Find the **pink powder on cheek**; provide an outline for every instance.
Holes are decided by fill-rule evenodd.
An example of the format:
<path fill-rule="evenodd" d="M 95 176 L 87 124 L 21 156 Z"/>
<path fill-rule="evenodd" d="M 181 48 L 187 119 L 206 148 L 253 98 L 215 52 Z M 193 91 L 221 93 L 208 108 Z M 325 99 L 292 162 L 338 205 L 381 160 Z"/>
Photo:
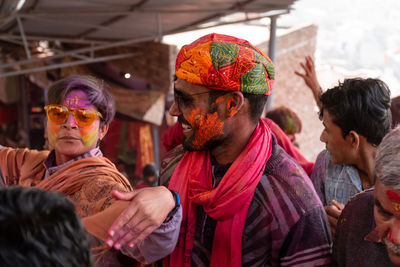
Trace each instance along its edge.
<path fill-rule="evenodd" d="M 396 211 L 399 211 L 400 209 L 400 196 L 396 193 L 390 190 L 387 190 L 386 193 L 387 197 L 391 200 L 393 207 Z"/>

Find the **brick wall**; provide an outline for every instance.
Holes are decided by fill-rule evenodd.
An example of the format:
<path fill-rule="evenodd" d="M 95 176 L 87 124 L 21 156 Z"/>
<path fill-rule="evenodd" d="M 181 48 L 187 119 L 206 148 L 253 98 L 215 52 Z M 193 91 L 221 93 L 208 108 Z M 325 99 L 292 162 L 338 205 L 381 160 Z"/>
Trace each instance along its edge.
<path fill-rule="evenodd" d="M 318 117 L 317 108 L 311 92 L 300 77 L 294 74 L 295 70 L 302 71 L 299 63 L 303 61 L 306 55 L 314 55 L 316 44 L 317 26 L 313 25 L 308 26 L 300 27 L 291 29 L 277 37 L 276 50 L 276 68 L 277 72 L 276 79 L 273 90 L 272 107 L 273 108 L 283 105 L 288 107 L 297 113 L 302 121 L 302 132 L 296 136 L 296 140 L 300 145 L 300 149 L 306 158 L 314 161 L 319 152 L 324 148 L 324 144 L 318 139 L 323 128 L 321 122 Z M 264 43 L 259 46 L 264 52 L 268 52 L 268 43 Z"/>

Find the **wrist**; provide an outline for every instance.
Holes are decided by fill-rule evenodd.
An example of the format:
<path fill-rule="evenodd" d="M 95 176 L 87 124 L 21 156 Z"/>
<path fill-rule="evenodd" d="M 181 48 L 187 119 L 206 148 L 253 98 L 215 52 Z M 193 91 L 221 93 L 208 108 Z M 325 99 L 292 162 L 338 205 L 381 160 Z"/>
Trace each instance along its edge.
<path fill-rule="evenodd" d="M 174 201 L 174 206 L 170 212 L 169 212 L 165 221 L 166 222 L 168 222 L 175 214 L 178 210 L 180 206 L 180 197 L 178 192 L 169 189 L 173 197 Z"/>

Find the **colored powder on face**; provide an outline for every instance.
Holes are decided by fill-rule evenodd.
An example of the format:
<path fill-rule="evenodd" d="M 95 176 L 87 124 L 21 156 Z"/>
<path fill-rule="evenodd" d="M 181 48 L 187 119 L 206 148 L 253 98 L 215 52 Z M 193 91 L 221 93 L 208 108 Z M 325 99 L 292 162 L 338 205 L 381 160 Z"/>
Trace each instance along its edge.
<path fill-rule="evenodd" d="M 64 122 L 67 123 L 71 123 L 72 127 L 78 127 L 78 125 L 77 125 L 73 116 L 72 113 L 70 113 L 66 121 Z"/>
<path fill-rule="evenodd" d="M 90 146 L 97 140 L 98 134 L 98 128 L 96 123 L 93 123 L 92 125 L 85 127 L 80 130 L 80 134 L 82 138 L 82 141 L 85 147 L 89 147 Z"/>
<path fill-rule="evenodd" d="M 388 240 L 394 244 L 394 241 L 392 237 L 392 231 L 390 230 L 388 234 L 388 237 L 386 238 L 390 239 Z"/>
<path fill-rule="evenodd" d="M 48 124 L 48 138 L 49 144 L 53 147 L 55 147 L 57 144 L 59 128 L 58 129 L 57 125 L 49 121 Z"/>
<path fill-rule="evenodd" d="M 232 97 L 231 99 L 230 97 L 227 101 L 227 109 L 230 109 L 231 108 L 231 104 L 233 101 Z"/>
<path fill-rule="evenodd" d="M 220 103 L 225 99 L 223 98 L 225 97 L 222 96 L 218 97 L 215 101 L 216 104 Z"/>
<path fill-rule="evenodd" d="M 69 93 L 64 100 L 64 104 L 70 108 L 90 108 L 92 105 L 89 100 L 88 100 L 86 95 L 83 91 L 79 90 L 77 90 Z"/>
<path fill-rule="evenodd" d="M 80 105 L 79 104 L 79 98 L 76 96 L 72 97 L 70 93 L 69 98 L 68 96 L 65 100 L 65 104 L 69 107 L 72 107 Z"/>
<path fill-rule="evenodd" d="M 228 99 L 227 102 L 227 109 L 229 110 L 231 107 L 231 103 L 232 103 L 234 99 L 232 97 Z M 231 117 L 237 113 L 237 110 L 233 109 L 235 110 L 231 110 L 229 114 L 230 118 Z"/>
<path fill-rule="evenodd" d="M 192 126 L 196 125 L 197 131 L 193 141 L 193 147 L 200 148 L 206 143 L 214 137 L 218 136 L 223 134 L 223 127 L 224 123 L 219 119 L 217 111 L 212 114 L 201 114 L 199 108 L 195 108 L 197 109 L 193 110 L 188 120 L 188 121 Z"/>
<path fill-rule="evenodd" d="M 390 190 L 387 190 L 386 193 L 387 197 L 392 201 L 393 208 L 397 211 L 399 211 L 400 209 L 400 196 L 396 193 Z"/>

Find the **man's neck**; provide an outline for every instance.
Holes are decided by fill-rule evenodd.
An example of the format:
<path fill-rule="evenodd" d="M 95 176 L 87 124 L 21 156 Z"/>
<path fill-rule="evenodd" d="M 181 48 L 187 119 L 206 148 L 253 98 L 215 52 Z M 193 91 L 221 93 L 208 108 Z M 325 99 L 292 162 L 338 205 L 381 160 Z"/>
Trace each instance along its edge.
<path fill-rule="evenodd" d="M 367 189 L 372 187 L 375 183 L 374 174 L 375 163 L 375 159 L 377 148 L 377 147 L 369 143 L 366 143 L 360 150 L 360 154 L 358 159 L 356 163 L 356 166 L 359 173 L 363 188 L 363 189 Z"/>
<path fill-rule="evenodd" d="M 222 165 L 233 163 L 247 145 L 256 127 L 258 125 L 250 122 L 245 125 L 239 124 L 227 139 L 220 145 L 211 150 L 211 153 L 218 163 Z"/>

